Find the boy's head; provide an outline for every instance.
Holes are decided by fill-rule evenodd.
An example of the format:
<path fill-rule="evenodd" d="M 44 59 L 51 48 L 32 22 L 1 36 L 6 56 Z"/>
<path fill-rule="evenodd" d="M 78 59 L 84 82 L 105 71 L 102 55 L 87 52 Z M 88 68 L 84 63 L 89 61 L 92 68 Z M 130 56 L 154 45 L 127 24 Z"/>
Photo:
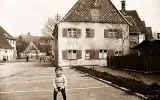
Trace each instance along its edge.
<path fill-rule="evenodd" d="M 60 67 L 56 67 L 55 70 L 55 72 L 57 76 L 61 76 L 62 74 L 62 68 Z"/>

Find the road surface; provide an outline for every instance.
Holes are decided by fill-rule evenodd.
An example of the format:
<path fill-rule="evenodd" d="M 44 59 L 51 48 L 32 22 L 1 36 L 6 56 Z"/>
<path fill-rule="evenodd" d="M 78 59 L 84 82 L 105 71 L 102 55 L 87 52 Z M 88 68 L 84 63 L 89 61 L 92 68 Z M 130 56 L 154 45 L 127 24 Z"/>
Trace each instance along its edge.
<path fill-rule="evenodd" d="M 29 63 L 23 62 L 16 62 L 14 63 L 10 63 L 0 64 L 0 100 L 53 100 L 52 96 L 53 94 L 53 88 L 52 84 L 55 72 L 54 71 L 54 67 L 49 67 L 43 66 L 39 63 L 33 62 L 27 62 Z M 66 90 L 67 92 L 67 100 L 139 100 L 141 99 L 133 95 L 128 95 L 126 94 L 122 91 L 97 80 L 75 71 L 73 69 L 67 68 L 63 68 L 63 72 L 66 76 L 68 81 L 68 85 Z M 62 98 L 61 94 L 58 94 L 58 100 L 62 100 Z"/>

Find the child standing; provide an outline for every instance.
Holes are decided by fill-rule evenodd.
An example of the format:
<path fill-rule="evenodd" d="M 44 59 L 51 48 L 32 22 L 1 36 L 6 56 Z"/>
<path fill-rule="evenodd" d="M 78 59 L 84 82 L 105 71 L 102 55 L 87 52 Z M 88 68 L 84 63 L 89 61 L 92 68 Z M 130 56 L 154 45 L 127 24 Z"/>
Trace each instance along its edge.
<path fill-rule="evenodd" d="M 62 73 L 62 68 L 60 67 L 56 67 L 55 71 L 56 75 L 53 83 L 54 91 L 54 92 L 53 96 L 54 100 L 57 100 L 57 96 L 58 92 L 61 92 L 63 97 L 63 100 L 66 100 L 66 96 L 65 87 L 67 86 L 67 82 L 66 75 L 65 77 Z"/>

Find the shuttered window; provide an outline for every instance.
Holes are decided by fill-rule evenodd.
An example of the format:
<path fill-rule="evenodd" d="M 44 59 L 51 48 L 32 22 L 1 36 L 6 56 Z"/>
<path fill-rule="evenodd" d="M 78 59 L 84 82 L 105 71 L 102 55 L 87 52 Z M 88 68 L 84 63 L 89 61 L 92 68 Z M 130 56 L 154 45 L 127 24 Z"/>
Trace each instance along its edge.
<path fill-rule="evenodd" d="M 85 59 L 88 60 L 90 59 L 90 50 L 86 50 L 85 53 Z"/>
<path fill-rule="evenodd" d="M 87 28 L 86 31 L 86 38 L 94 38 L 95 31 L 93 30 L 95 29 L 91 29 Z"/>
<path fill-rule="evenodd" d="M 117 39 L 122 38 L 122 30 L 120 29 L 107 29 L 109 30 L 105 29 L 104 30 L 104 38 Z"/>
<path fill-rule="evenodd" d="M 81 36 L 81 29 L 73 28 L 64 28 L 63 31 L 63 37 L 74 38 L 80 38 Z"/>
<path fill-rule="evenodd" d="M 63 50 L 62 53 L 62 58 L 66 60 L 72 60 L 81 59 L 82 57 L 82 51 L 80 50 Z"/>

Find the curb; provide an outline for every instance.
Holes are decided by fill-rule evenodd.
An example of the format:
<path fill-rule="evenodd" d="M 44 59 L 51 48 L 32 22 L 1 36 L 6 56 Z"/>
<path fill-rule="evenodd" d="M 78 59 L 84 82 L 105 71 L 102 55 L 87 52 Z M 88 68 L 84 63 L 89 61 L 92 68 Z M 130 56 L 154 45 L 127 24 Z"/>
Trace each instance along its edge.
<path fill-rule="evenodd" d="M 73 69 L 76 71 L 81 72 L 79 73 L 86 74 L 88 76 L 100 81 L 108 84 L 109 85 L 121 90 L 127 93 L 129 91 L 131 90 L 123 87 L 121 87 L 119 86 L 112 83 L 112 82 L 104 80 L 100 78 L 98 78 L 94 76 L 90 75 L 87 73 L 85 73 L 76 69 L 72 68 Z M 147 100 L 149 98 L 139 93 L 134 93 L 132 94 L 142 99 Z"/>
<path fill-rule="evenodd" d="M 121 68 L 114 67 L 108 66 L 104 66 L 107 68 L 118 69 L 119 70 L 128 71 L 140 73 L 149 74 L 160 73 L 160 71 L 141 71 L 129 69 Z"/>

